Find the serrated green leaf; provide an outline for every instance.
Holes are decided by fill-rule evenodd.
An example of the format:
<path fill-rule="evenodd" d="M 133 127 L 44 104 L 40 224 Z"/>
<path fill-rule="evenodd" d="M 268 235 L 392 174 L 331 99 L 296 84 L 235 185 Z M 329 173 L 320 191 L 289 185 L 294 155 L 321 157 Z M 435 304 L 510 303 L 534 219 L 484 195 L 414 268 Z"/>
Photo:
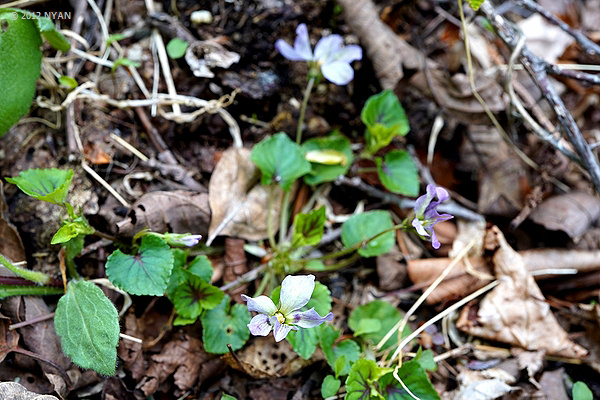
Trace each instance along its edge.
<path fill-rule="evenodd" d="M 295 217 L 293 226 L 294 228 L 293 233 L 292 246 L 296 247 L 317 245 L 321 240 L 323 233 L 326 219 L 325 210 L 325 206 L 323 206 L 318 209 L 314 210 L 307 214 L 298 213 Z"/>
<path fill-rule="evenodd" d="M 75 89 L 78 85 L 77 81 L 72 77 L 71 77 L 63 75 L 58 78 L 58 83 L 59 81 L 60 85 L 70 90 L 71 90 Z"/>
<path fill-rule="evenodd" d="M 229 343 L 234 351 L 240 349 L 246 342 L 249 338 L 250 334 L 247 325 L 250 322 L 251 316 L 245 305 L 239 304 L 230 307 L 230 298 L 226 295 L 219 305 L 211 310 L 206 311 L 201 315 L 202 329 L 202 334 L 205 350 L 210 353 L 223 354 L 229 351 L 227 346 Z"/>
<path fill-rule="evenodd" d="M 347 248 L 360 243 L 394 226 L 390 216 L 388 212 L 383 210 L 374 210 L 365 212 L 351 216 L 342 226 L 341 237 L 343 243 Z M 395 237 L 394 232 L 388 232 L 369 242 L 364 246 L 358 249 L 358 253 L 364 257 L 372 257 L 387 253 L 391 250 L 395 242 Z"/>
<path fill-rule="evenodd" d="M 475 11 L 477 11 L 481 5 L 484 1 L 485 0 L 467 0 L 470 7 Z"/>
<path fill-rule="evenodd" d="M 188 46 L 188 42 L 179 38 L 174 38 L 169 41 L 166 47 L 167 52 L 168 56 L 172 59 L 178 59 L 184 56 L 186 52 Z"/>
<path fill-rule="evenodd" d="M 31 105 L 36 89 L 36 82 L 40 74 L 40 69 L 42 54 L 40 47 L 42 43 L 40 36 L 34 21 L 21 18 L 21 14 L 12 9 L 0 11 L 0 53 L 0 87 L 2 91 L 0 98 L 0 137 L 6 132 L 18 121 L 20 117 L 27 113 Z M 16 14 L 17 18 L 13 18 Z"/>
<path fill-rule="evenodd" d="M 288 341 L 292 346 L 293 350 L 304 359 L 309 359 L 315 351 L 319 340 L 316 330 L 313 328 L 304 329 L 306 328 L 299 328 L 298 331 L 290 331 L 286 337 Z"/>
<path fill-rule="evenodd" d="M 20 172 L 18 176 L 11 178 L 5 178 L 7 181 L 16 185 L 26 194 L 40 200 L 56 204 L 63 204 L 66 200 L 69 188 L 74 175 L 73 170 L 62 170 L 53 168 L 51 169 L 31 169 Z"/>
<path fill-rule="evenodd" d="M 367 304 L 358 307 L 353 310 L 348 320 L 348 325 L 355 333 L 361 326 L 362 319 L 379 319 L 381 328 L 377 332 L 363 333 L 361 337 L 376 344 L 380 342 L 390 329 L 402 318 L 402 314 L 397 308 L 386 302 L 381 300 L 376 300 Z M 393 334 L 387 341 L 382 348 L 382 350 L 386 349 L 397 344 L 397 335 Z M 411 332 L 408 326 L 404 328 L 403 337 L 407 336 Z"/>
<path fill-rule="evenodd" d="M 95 231 L 89 224 L 87 220 L 83 217 L 78 217 L 71 221 L 65 221 L 61 227 L 52 238 L 51 244 L 65 243 L 81 234 L 84 235 L 93 234 Z"/>
<path fill-rule="evenodd" d="M 327 375 L 324 380 L 321 387 L 321 393 L 323 398 L 334 396 L 338 391 L 341 385 L 341 381 L 338 379 L 331 375 Z"/>
<path fill-rule="evenodd" d="M 186 276 L 183 271 L 187 270 L 184 267 L 187 256 L 185 252 L 179 249 L 172 249 L 175 259 L 174 265 L 166 291 L 167 296 L 171 299 L 173 296 L 176 289 L 187 280 Z M 210 283 L 213 271 L 212 265 L 209 259 L 205 255 L 201 255 L 194 258 L 187 268 L 188 271 L 208 283 Z M 181 257 L 185 255 L 185 259 Z"/>
<path fill-rule="evenodd" d="M 437 392 L 430 381 L 426 372 L 415 359 L 404 363 L 398 371 L 398 376 L 406 386 L 417 398 L 424 399 L 439 400 L 440 398 Z M 412 400 L 415 398 L 410 396 L 402 386 L 391 373 L 389 373 L 379 379 L 379 383 L 386 399 L 391 400 Z"/>
<path fill-rule="evenodd" d="M 346 163 L 330 164 L 311 162 L 311 171 L 303 177 L 306 184 L 311 185 L 316 185 L 323 182 L 327 182 L 335 180 L 340 175 L 345 175 L 351 166 L 353 161 L 353 153 L 351 147 L 351 142 L 345 137 L 335 133 L 326 137 L 310 139 L 302 144 L 302 149 L 306 154 L 317 151 L 327 151 L 329 150 L 338 152 L 346 159 Z"/>
<path fill-rule="evenodd" d="M 117 352 L 116 348 L 118 343 L 120 330 L 117 310 L 100 288 L 90 282 L 81 281 L 77 282 L 71 281 L 68 286 L 68 291 L 59 299 L 54 320 L 56 331 L 60 338 L 63 352 L 72 359 L 74 363 L 84 368 L 91 369 L 101 374 L 112 376 L 115 372 Z"/>
<path fill-rule="evenodd" d="M 261 171 L 262 175 L 262 185 L 268 185 L 274 182 L 279 184 L 285 190 L 289 190 L 294 181 L 307 173 L 311 170 L 311 165 L 304 157 L 303 153 L 298 145 L 291 140 L 286 133 L 278 133 L 269 138 L 263 140 L 254 146 L 250 158 L 258 167 Z"/>
<path fill-rule="evenodd" d="M 187 319 L 194 319 L 200 316 L 203 310 L 211 309 L 219 305 L 225 294 L 216 287 L 206 282 L 201 278 L 184 269 L 182 272 L 185 278 L 184 282 L 179 284 L 169 299 L 173 302 L 175 308 L 178 314 Z"/>
<path fill-rule="evenodd" d="M 373 399 L 379 399 L 384 400 L 384 398 L 381 394 L 379 389 L 378 380 L 381 376 L 390 371 L 390 368 L 379 368 L 374 360 L 360 359 L 354 363 L 345 383 L 347 392 L 344 400 Z"/>
<path fill-rule="evenodd" d="M 385 154 L 384 158 L 378 157 L 375 160 L 377 167 L 379 177 L 383 185 L 389 190 L 394 193 L 402 194 L 408 196 L 417 196 L 419 193 L 419 181 L 418 170 L 410 154 L 404 150 L 392 150 Z"/>
<path fill-rule="evenodd" d="M 366 150 L 368 154 L 375 154 L 379 149 L 388 145 L 394 137 L 399 135 L 403 136 L 407 134 L 410 129 L 407 117 L 397 97 L 392 90 L 387 89 L 376 95 L 370 97 L 367 101 L 361 113 L 361 119 L 367 128 L 365 135 L 366 143 Z"/>
<path fill-rule="evenodd" d="M 593 394 L 592 392 L 584 382 L 578 381 L 573 386 L 572 394 L 573 396 L 573 400 L 593 400 Z"/>
<path fill-rule="evenodd" d="M 173 255 L 168 245 L 161 238 L 151 235 L 146 235 L 142 237 L 140 249 L 137 255 L 129 255 L 117 250 L 108 257 L 106 264 L 106 275 L 113 284 L 131 294 L 138 295 L 152 295 L 159 296 L 163 295 L 169 281 L 174 262 Z"/>

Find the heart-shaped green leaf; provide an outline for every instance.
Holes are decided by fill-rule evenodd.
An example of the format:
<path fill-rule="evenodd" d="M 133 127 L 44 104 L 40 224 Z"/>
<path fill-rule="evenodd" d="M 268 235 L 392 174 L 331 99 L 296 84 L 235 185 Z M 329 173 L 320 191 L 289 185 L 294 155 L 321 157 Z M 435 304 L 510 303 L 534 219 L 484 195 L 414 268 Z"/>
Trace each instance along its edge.
<path fill-rule="evenodd" d="M 298 213 L 295 217 L 293 227 L 294 225 L 292 244 L 295 247 L 318 245 L 323 235 L 326 218 L 324 205 L 318 209 L 314 210 L 307 214 Z"/>
<path fill-rule="evenodd" d="M 171 299 L 174 295 L 176 289 L 187 281 L 187 278 L 184 272 L 186 268 L 184 268 L 185 260 L 180 258 L 181 256 L 186 255 L 184 251 L 177 249 L 172 249 L 173 254 L 180 256 L 175 258 L 175 262 L 166 291 L 167 296 Z M 207 283 L 210 283 L 213 271 L 212 265 L 209 259 L 205 255 L 201 255 L 194 258 L 187 268 L 187 271 L 200 278 Z"/>
<path fill-rule="evenodd" d="M 407 134 L 410 129 L 407 117 L 397 97 L 392 90 L 387 89 L 376 95 L 370 97 L 367 101 L 361 113 L 361 119 L 367 128 L 365 135 L 366 143 L 366 150 L 368 154 L 375 154 L 379 149 L 388 145 L 394 137 L 399 135 L 403 136 Z"/>
<path fill-rule="evenodd" d="M 108 257 L 106 264 L 106 274 L 110 281 L 118 287 L 134 295 L 152 295 L 159 296 L 163 295 L 169 281 L 174 262 L 174 258 L 169 246 L 159 237 L 152 235 L 146 235 L 142 237 L 140 249 L 137 255 L 129 255 L 117 250 Z"/>
<path fill-rule="evenodd" d="M 169 299 L 173 302 L 175 308 L 178 314 L 187 319 L 194 319 L 200 316 L 203 310 L 215 308 L 220 303 L 224 296 L 224 293 L 216 287 L 208 283 L 201 278 L 187 270 L 182 270 L 185 281 L 179 284 Z"/>
<path fill-rule="evenodd" d="M 361 337 L 375 344 L 379 343 L 387 333 L 402 317 L 402 313 L 395 307 L 385 301 L 377 300 L 355 308 L 352 312 L 348 320 L 348 326 L 356 333 L 362 330 Z M 379 320 L 380 329 L 376 331 L 370 330 L 365 330 L 364 323 L 360 322 L 366 319 L 374 319 Z M 397 334 L 393 334 L 387 341 L 381 349 L 386 349 L 397 344 Z M 407 336 L 411 332 L 408 326 L 404 328 L 403 337 Z"/>
<path fill-rule="evenodd" d="M 379 177 L 383 185 L 392 192 L 402 194 L 408 196 L 417 196 L 419 193 L 419 183 L 418 170 L 412 158 L 408 152 L 404 150 L 392 150 L 385 154 L 384 158 L 378 157 L 375 160 L 377 167 Z"/>
<path fill-rule="evenodd" d="M 251 155 L 251 159 L 261 171 L 262 175 L 262 185 L 268 185 L 274 182 L 279 184 L 285 190 L 289 190 L 294 181 L 307 173 L 311 170 L 311 165 L 305 158 L 299 146 L 290 139 L 286 133 L 277 133 L 271 137 L 263 140 L 254 146 Z"/>
<path fill-rule="evenodd" d="M 4 178 L 9 182 L 15 184 L 26 194 L 40 200 L 56 204 L 63 204 L 66 200 L 69 187 L 74 175 L 73 170 L 62 170 L 53 168 L 51 169 L 31 169 L 20 172 L 18 176 L 11 178 Z"/>
<path fill-rule="evenodd" d="M 90 282 L 81 281 L 77 282 L 71 281 L 68 286 L 68 291 L 59 299 L 54 320 L 56 332 L 60 336 L 63 351 L 68 356 L 78 365 L 84 368 L 92 369 L 100 374 L 112 376 L 115 372 L 117 352 L 116 348 L 118 343 L 120 330 L 117 310 L 112 303 L 97 286 Z"/>
<path fill-rule="evenodd" d="M 323 182 L 327 182 L 335 180 L 340 175 L 345 175 L 351 166 L 353 161 L 353 154 L 350 140 L 341 135 L 334 133 L 326 137 L 309 139 L 301 146 L 306 155 L 319 151 L 324 152 L 329 150 L 338 152 L 342 156 L 341 161 L 333 164 L 329 164 L 322 162 L 311 162 L 311 171 L 303 177 L 306 184 L 311 185 L 316 185 Z"/>
<path fill-rule="evenodd" d="M 286 338 L 291 345 L 294 351 L 304 359 L 309 359 L 315 351 L 318 344 L 319 340 L 316 329 L 312 328 L 299 328 L 298 331 L 290 331 Z"/>
<path fill-rule="evenodd" d="M 394 226 L 390 216 L 388 212 L 383 210 L 374 210 L 365 212 L 351 216 L 342 226 L 341 238 L 343 243 L 346 247 L 350 247 L 367 240 Z M 358 253 L 364 257 L 374 257 L 389 252 L 392 248 L 395 242 L 395 237 L 394 232 L 388 232 L 383 234 L 375 239 L 371 240 L 365 245 L 358 249 Z"/>
<path fill-rule="evenodd" d="M 321 393 L 323 398 L 331 397 L 335 395 L 339 389 L 341 385 L 341 381 L 337 379 L 331 375 L 327 375 L 324 380 L 321 387 Z"/>
<path fill-rule="evenodd" d="M 223 354 L 229 352 L 228 343 L 234 351 L 240 349 L 246 342 L 249 338 L 250 334 L 247 325 L 250 322 L 251 316 L 245 305 L 237 304 L 231 307 L 229 296 L 225 296 L 219 305 L 211 310 L 207 310 L 202 314 L 201 319 L 203 331 L 202 334 L 205 350 L 210 353 Z"/>

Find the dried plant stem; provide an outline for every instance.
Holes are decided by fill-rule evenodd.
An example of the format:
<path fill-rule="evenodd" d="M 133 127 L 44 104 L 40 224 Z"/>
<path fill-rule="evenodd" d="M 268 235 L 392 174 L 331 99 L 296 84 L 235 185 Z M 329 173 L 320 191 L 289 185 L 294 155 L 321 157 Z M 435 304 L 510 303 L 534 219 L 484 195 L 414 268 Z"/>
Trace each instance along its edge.
<path fill-rule="evenodd" d="M 303 99 L 301 107 L 297 126 L 296 139 L 296 144 L 301 144 L 302 136 L 302 132 L 304 124 L 304 120 L 308 101 L 315 81 L 315 77 L 311 76 L 309 80 L 306 88 L 303 95 Z"/>

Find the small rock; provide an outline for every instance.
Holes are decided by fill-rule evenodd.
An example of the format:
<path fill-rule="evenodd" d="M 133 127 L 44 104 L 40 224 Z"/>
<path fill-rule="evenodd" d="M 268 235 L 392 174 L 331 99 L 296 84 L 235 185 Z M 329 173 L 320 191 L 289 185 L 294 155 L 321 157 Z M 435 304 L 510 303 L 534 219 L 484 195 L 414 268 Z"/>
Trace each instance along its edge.
<path fill-rule="evenodd" d="M 194 25 L 209 24 L 213 22 L 213 16 L 210 11 L 206 10 L 197 10 L 199 11 L 194 11 L 190 16 L 190 20 Z"/>

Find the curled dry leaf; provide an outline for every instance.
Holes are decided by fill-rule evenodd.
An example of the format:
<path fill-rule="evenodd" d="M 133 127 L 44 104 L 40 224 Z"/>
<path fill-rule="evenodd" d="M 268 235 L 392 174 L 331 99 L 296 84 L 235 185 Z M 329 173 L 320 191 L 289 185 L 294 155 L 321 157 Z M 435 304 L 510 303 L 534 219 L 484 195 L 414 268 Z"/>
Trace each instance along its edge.
<path fill-rule="evenodd" d="M 204 193 L 198 193 L 182 191 L 176 191 L 166 192 L 158 191 L 145 194 L 133 204 L 127 214 L 127 218 L 117 223 L 118 234 L 125 236 L 132 236 L 145 228 L 155 232 L 186 233 L 198 234 L 206 236 L 210 219 L 210 210 L 208 204 L 208 195 Z"/>
<path fill-rule="evenodd" d="M 212 174 L 209 185 L 209 202 L 212 213 L 207 244 L 211 243 L 217 235 L 225 235 L 253 241 L 267 238 L 267 207 L 270 189 L 259 184 L 259 170 L 250 159 L 251 150 L 243 148 L 231 148 L 224 151 Z M 278 221 L 283 192 L 279 186 L 275 186 L 272 213 L 272 220 L 274 224 Z"/>
<path fill-rule="evenodd" d="M 565 194 L 554 196 L 547 199 L 531 212 L 529 218 L 549 230 L 560 230 L 566 232 L 571 238 L 580 236 L 587 231 L 591 224 L 595 222 L 600 215 L 600 198 L 583 192 L 571 192 Z"/>
<path fill-rule="evenodd" d="M 185 53 L 185 59 L 196 77 L 211 78 L 215 76 L 211 69 L 217 67 L 226 69 L 240 60 L 240 54 L 226 50 L 217 40 L 213 39 L 203 41 L 196 41 L 190 44 Z"/>
<path fill-rule="evenodd" d="M 0 399 L 23 400 L 59 400 L 55 396 L 39 394 L 32 392 L 28 391 L 25 387 L 15 382 L 0 382 Z"/>
<path fill-rule="evenodd" d="M 488 233 L 498 246 L 493 258 L 495 273 L 500 283 L 480 302 L 475 321 L 469 318 L 472 306 L 465 307 L 457 323 L 458 328 L 473 335 L 514 345 L 530 350 L 544 350 L 549 354 L 572 358 L 581 358 L 587 355 L 587 350 L 570 340 L 565 330 L 561 327 L 545 301 L 543 294 L 526 268 L 524 259 L 509 246 L 501 232 L 497 227 L 492 227 Z"/>
<path fill-rule="evenodd" d="M 307 366 L 324 359 L 321 351 L 317 351 L 307 360 L 303 359 L 295 353 L 288 341 L 275 342 L 272 337 L 256 337 L 249 346 L 235 353 L 235 357 L 228 353 L 222 357 L 228 365 L 249 375 L 257 379 L 261 379 L 276 378 L 284 376 L 291 376 Z"/>

